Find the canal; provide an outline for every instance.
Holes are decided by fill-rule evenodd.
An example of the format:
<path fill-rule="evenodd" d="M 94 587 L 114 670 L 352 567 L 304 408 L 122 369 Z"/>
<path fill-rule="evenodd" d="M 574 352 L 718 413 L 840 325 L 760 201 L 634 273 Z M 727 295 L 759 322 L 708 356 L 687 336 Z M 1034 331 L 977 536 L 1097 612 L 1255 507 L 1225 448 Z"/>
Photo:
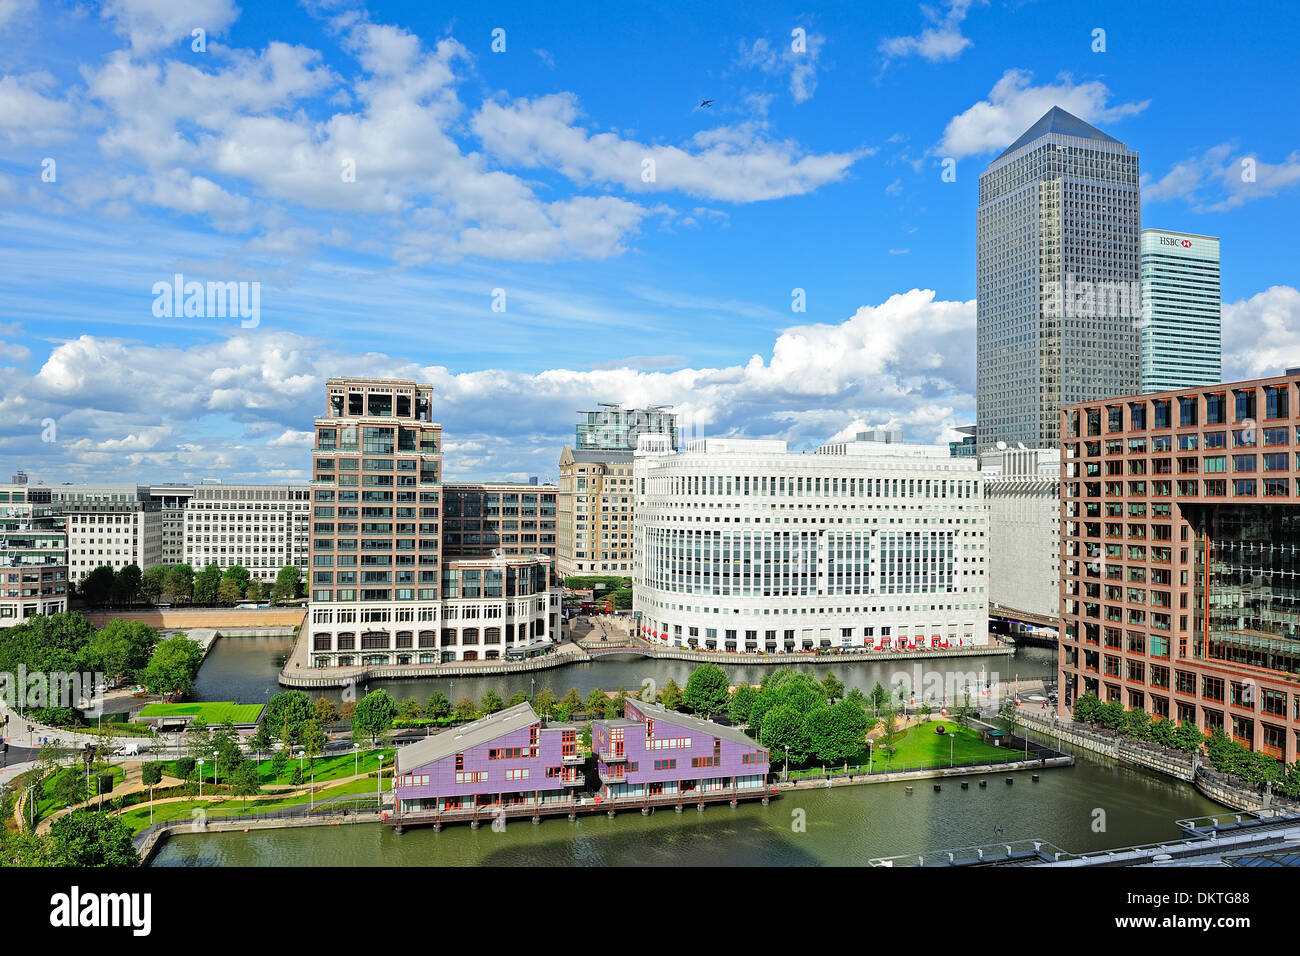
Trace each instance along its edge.
<path fill-rule="evenodd" d="M 373 681 L 358 688 L 360 694 L 382 687 L 396 698 L 415 697 L 422 705 L 436 689 L 453 701 L 467 695 L 477 701 L 490 689 L 507 699 L 516 692 L 549 689 L 559 698 L 574 687 L 584 696 L 595 687 L 608 691 L 639 689 L 646 678 L 654 680 L 661 690 L 671 678 L 683 687 L 696 663 L 619 655 L 594 661 L 523 673 L 470 677 Z M 826 657 L 809 658 L 798 656 L 789 661 L 795 667 L 812 670 L 819 679 L 832 672 L 849 687 L 869 692 L 878 680 L 886 688 L 896 687 L 901 675 L 911 684 L 961 690 L 969 683 L 974 704 L 979 680 L 1036 680 L 1055 676 L 1056 653 L 1054 648 L 1022 646 L 1013 657 L 999 656 L 928 660 L 845 663 Z M 276 678 L 293 645 L 290 637 L 221 637 L 202 665 L 194 692 L 197 700 L 263 703 L 280 690 Z M 769 665 L 722 665 L 734 683 L 757 683 L 774 668 Z M 311 692 L 311 696 L 341 700 L 342 688 Z"/>
<path fill-rule="evenodd" d="M 500 833 L 486 827 L 410 828 L 400 836 L 377 824 L 206 834 L 183 833 L 165 842 L 154 859 L 154 866 L 555 866 L 860 865 L 875 857 L 1017 839 L 1045 839 L 1068 851 L 1078 852 L 1181 837 L 1174 819 L 1215 812 L 1222 809 L 1180 782 L 1080 752 L 1073 767 L 1043 771 L 1035 784 L 1028 773 L 1012 774 L 1014 785 L 1005 784 L 1006 773 L 971 778 L 968 791 L 951 779 L 935 794 L 929 781 L 916 782 L 910 795 L 901 783 L 788 792 L 767 806 L 744 802 L 734 811 L 724 804 L 680 813 L 661 809 L 647 818 L 632 810 L 612 819 L 596 814 L 571 822 L 561 816 L 540 822 L 512 821 Z"/>

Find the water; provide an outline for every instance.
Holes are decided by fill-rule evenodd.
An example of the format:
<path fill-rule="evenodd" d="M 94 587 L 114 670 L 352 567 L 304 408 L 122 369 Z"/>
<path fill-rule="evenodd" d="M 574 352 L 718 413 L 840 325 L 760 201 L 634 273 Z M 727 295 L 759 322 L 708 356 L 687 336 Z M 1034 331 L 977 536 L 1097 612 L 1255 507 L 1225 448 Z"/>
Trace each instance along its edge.
<path fill-rule="evenodd" d="M 549 689 L 559 698 L 574 686 L 584 698 L 594 687 L 609 691 L 639 689 L 646 678 L 653 679 L 661 690 L 671 678 L 683 687 L 696 665 L 692 662 L 617 656 L 596 661 L 530 672 L 472 677 L 374 681 L 360 688 L 361 692 L 382 688 L 399 700 L 411 696 L 423 703 L 437 689 L 454 701 L 467 695 L 477 701 L 490 689 L 507 699 L 516 692 Z M 973 688 L 983 667 L 986 678 L 1033 680 L 1053 677 L 1057 666 L 1055 648 L 1019 647 L 1013 657 L 996 656 L 973 658 L 849 663 L 795 658 L 789 663 L 823 677 L 831 671 L 848 686 L 869 692 L 878 681 L 887 688 L 896 685 L 900 672 L 925 687 L 932 675 L 960 674 L 959 689 L 969 677 Z M 275 680 L 292 646 L 289 637 L 221 637 L 201 667 L 194 697 L 200 700 L 229 700 L 241 703 L 261 703 L 280 690 Z M 733 683 L 758 683 L 773 666 L 723 665 Z M 311 691 L 313 697 L 324 695 L 339 702 L 343 690 Z"/>
<path fill-rule="evenodd" d="M 1037 784 L 1025 773 L 1014 774 L 1015 785 L 1004 784 L 1005 774 L 971 778 L 968 791 L 951 779 L 935 794 L 929 781 L 916 782 L 909 796 L 901 783 L 811 790 L 784 794 L 767 807 L 746 802 L 733 811 L 724 804 L 678 813 L 664 808 L 645 818 L 632 809 L 611 820 L 600 814 L 569 822 L 563 815 L 534 825 L 526 821 L 512 821 L 502 833 L 455 824 L 438 833 L 429 828 L 411 828 L 400 836 L 376 824 L 214 834 L 183 834 L 165 842 L 155 859 L 154 866 L 402 866 L 433 865 L 542 866 L 861 865 L 876 857 L 1020 839 L 1045 839 L 1072 853 L 1181 837 L 1174 819 L 1216 812 L 1222 808 L 1176 781 L 1080 752 L 1074 767 L 1043 771 Z M 792 829 L 797 810 L 803 812 L 807 832 Z M 987 789 L 978 788 L 978 779 L 988 779 Z"/>

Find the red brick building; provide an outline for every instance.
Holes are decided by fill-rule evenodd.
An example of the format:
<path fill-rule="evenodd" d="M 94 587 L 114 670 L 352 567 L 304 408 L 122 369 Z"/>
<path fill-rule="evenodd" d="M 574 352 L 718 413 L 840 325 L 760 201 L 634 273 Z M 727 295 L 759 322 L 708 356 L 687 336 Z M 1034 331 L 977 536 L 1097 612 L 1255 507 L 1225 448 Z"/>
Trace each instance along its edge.
<path fill-rule="evenodd" d="M 1082 403 L 1062 408 L 1060 707 L 1063 713 L 1084 692 L 1209 730 L 1219 727 L 1250 748 L 1294 762 L 1300 737 L 1300 374 Z"/>

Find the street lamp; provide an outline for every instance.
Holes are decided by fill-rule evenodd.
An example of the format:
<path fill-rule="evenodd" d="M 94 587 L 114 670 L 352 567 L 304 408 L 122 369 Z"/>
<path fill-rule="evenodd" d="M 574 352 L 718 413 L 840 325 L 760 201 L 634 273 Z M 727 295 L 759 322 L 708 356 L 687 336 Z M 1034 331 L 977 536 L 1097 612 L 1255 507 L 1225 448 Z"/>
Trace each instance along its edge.
<path fill-rule="evenodd" d="M 950 769 L 953 765 L 954 753 L 955 733 L 950 733 Z"/>
<path fill-rule="evenodd" d="M 219 751 L 215 750 L 213 751 L 214 759 L 214 789 L 217 785 L 218 781 L 218 763 Z"/>
<path fill-rule="evenodd" d="M 869 749 L 869 773 L 873 773 L 874 745 L 874 741 L 869 737 L 867 741 Z"/>
<path fill-rule="evenodd" d="M 359 775 L 359 745 L 354 741 L 354 777 Z"/>
<path fill-rule="evenodd" d="M 201 758 L 197 760 L 199 789 L 199 797 L 202 798 L 202 767 L 205 761 Z"/>
<path fill-rule="evenodd" d="M 382 766 L 384 758 L 382 753 L 378 755 L 379 769 L 377 775 L 377 808 L 382 807 L 382 798 L 381 794 L 382 780 Z"/>

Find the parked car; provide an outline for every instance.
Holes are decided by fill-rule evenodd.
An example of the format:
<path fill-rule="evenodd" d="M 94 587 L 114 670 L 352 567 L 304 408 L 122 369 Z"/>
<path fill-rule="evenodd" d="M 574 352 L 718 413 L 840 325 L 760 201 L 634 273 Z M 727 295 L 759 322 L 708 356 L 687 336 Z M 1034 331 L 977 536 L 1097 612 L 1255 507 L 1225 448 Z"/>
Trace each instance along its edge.
<path fill-rule="evenodd" d="M 126 744 L 116 751 L 115 756 L 123 757 L 128 756 L 140 756 L 142 751 L 139 743 L 132 742 Z"/>

